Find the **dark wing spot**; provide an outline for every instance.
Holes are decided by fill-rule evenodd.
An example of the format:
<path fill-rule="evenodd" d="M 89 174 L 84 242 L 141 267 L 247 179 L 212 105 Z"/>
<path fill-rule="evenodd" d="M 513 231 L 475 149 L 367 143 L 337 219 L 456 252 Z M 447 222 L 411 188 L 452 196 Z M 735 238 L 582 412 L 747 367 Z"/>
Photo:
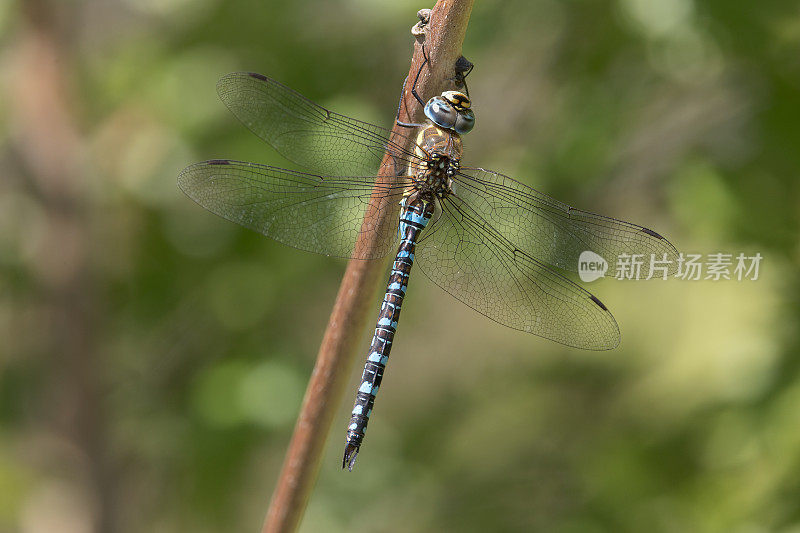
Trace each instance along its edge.
<path fill-rule="evenodd" d="M 267 77 L 261 74 L 250 72 L 247 74 L 252 77 L 263 81 L 267 81 L 268 80 Z"/>
<path fill-rule="evenodd" d="M 211 160 L 207 161 L 208 166 L 209 165 L 228 165 L 230 164 L 230 160 L 222 159 L 214 159 L 216 160 Z"/>
<path fill-rule="evenodd" d="M 641 231 L 653 237 L 660 239 L 665 239 L 661 235 L 647 228 L 642 228 L 642 230 Z"/>
<path fill-rule="evenodd" d="M 591 300 L 599 306 L 602 310 L 607 311 L 608 311 L 607 307 L 596 297 L 594 295 L 590 295 Z"/>

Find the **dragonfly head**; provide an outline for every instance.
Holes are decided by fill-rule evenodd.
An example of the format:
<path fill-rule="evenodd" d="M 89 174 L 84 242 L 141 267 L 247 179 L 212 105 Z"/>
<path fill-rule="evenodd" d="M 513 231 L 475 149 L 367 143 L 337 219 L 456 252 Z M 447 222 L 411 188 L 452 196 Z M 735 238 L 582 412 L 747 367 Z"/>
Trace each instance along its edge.
<path fill-rule="evenodd" d="M 435 96 L 430 99 L 425 106 L 424 111 L 426 116 L 435 124 L 443 128 L 453 130 L 459 134 L 465 134 L 472 130 L 475 123 L 475 117 L 474 112 L 470 109 L 471 102 L 468 96 L 458 91 L 445 91 L 439 96 Z"/>

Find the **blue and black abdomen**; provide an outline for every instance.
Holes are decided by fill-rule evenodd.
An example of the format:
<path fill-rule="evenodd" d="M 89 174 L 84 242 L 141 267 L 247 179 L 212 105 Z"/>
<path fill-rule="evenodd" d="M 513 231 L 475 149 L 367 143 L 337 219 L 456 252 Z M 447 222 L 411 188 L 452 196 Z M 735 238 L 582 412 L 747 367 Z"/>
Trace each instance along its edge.
<path fill-rule="evenodd" d="M 402 239 L 393 265 L 372 341 L 367 361 L 365 365 L 348 429 L 343 466 L 351 470 L 363 438 L 391 349 L 414 258 L 414 253 L 420 232 L 424 229 L 433 214 L 434 201 L 424 200 L 418 194 L 414 194 L 403 201 L 399 228 Z"/>

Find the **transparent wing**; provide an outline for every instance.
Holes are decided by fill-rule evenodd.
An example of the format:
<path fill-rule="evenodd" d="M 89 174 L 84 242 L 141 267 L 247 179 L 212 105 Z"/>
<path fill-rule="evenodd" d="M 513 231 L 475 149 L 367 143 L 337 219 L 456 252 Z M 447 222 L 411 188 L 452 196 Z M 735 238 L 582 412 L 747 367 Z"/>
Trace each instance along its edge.
<path fill-rule="evenodd" d="M 423 232 L 416 256 L 417 265 L 431 280 L 452 295 L 474 309 L 499 323 L 574 347 L 597 350 L 612 349 L 619 343 L 619 331 L 613 316 L 598 299 L 554 270 L 517 248 L 466 202 L 457 196 L 451 196 L 442 201 L 442 215 Z"/>
<path fill-rule="evenodd" d="M 384 256 L 396 248 L 397 234 L 396 216 L 387 223 L 378 226 L 375 221 L 382 217 L 365 217 L 372 196 L 385 199 L 384 209 L 396 209 L 402 197 L 404 185 L 376 185 L 376 177 L 333 177 L 308 174 L 258 164 L 228 160 L 213 160 L 192 165 L 183 170 L 178 178 L 178 185 L 191 199 L 215 214 L 254 230 L 285 244 L 304 250 L 333 256 L 372 259 Z M 354 247 L 360 234 L 378 234 L 375 247 L 354 253 Z"/>
<path fill-rule="evenodd" d="M 646 278 L 650 273 L 650 260 L 651 254 L 658 260 L 668 259 L 668 273 L 674 272 L 677 267 L 677 250 L 669 241 L 654 231 L 631 223 L 573 208 L 508 177 L 490 170 L 464 167 L 454 179 L 456 195 L 520 249 L 539 260 L 569 271 L 577 271 L 579 255 L 584 251 L 591 251 L 600 255 L 609 263 L 609 269 L 614 270 L 617 258 L 624 254 L 644 256 L 638 278 Z"/>
<path fill-rule="evenodd" d="M 217 90 L 223 102 L 240 121 L 258 136 L 274 147 L 281 155 L 313 172 L 329 175 L 376 175 L 385 152 L 389 152 L 404 169 L 411 160 L 416 159 L 410 139 L 386 129 L 332 112 L 320 106 L 287 87 L 261 74 L 240 72 L 226 75 L 218 81 Z"/>

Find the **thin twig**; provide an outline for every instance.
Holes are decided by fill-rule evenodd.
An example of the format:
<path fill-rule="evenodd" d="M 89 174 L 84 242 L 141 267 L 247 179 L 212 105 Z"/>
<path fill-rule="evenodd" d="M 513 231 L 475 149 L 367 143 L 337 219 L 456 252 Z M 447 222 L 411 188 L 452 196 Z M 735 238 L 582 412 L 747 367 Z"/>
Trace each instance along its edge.
<path fill-rule="evenodd" d="M 333 418 L 342 399 L 373 296 L 385 265 L 384 261 L 350 260 L 344 275 L 305 395 L 283 466 L 263 527 L 262 533 L 280 533 L 296 531 L 318 474 L 322 453 Z M 454 66 L 461 53 L 461 49 L 474 0 L 440 0 L 432 10 L 424 35 L 418 35 L 408 77 L 413 80 L 423 61 L 422 42 L 430 60 L 419 79 L 418 91 L 425 99 L 453 87 Z M 377 246 L 377 236 L 386 234 L 384 230 L 397 223 L 398 205 L 383 205 L 391 201 L 375 195 L 364 219 L 376 230 L 363 236 L 355 246 L 361 250 Z M 411 94 L 411 84 L 407 82 L 400 111 L 400 120 L 420 122 L 424 118 L 418 103 Z M 387 153 L 382 162 L 380 176 L 400 176 L 406 172 L 406 168 L 396 168 L 396 160 Z M 395 126 L 392 139 L 409 147 L 408 130 Z"/>

